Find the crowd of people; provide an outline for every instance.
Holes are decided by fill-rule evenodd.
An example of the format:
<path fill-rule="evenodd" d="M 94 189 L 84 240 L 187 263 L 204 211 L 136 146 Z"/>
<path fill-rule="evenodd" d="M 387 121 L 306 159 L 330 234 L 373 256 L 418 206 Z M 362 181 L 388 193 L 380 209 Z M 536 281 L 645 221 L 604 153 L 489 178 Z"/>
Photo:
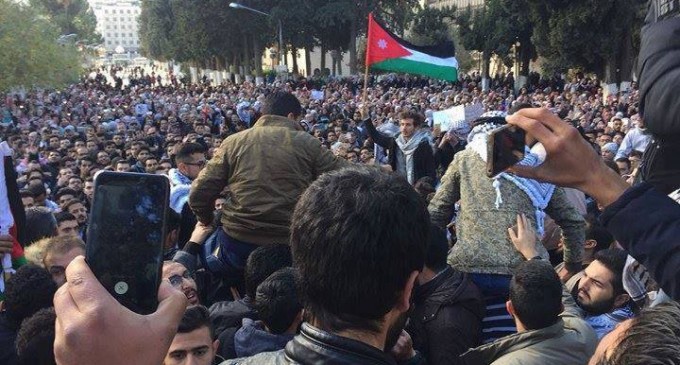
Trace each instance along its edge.
<path fill-rule="evenodd" d="M 5 176 L 14 229 L 0 237 L 0 253 L 11 255 L 15 272 L 7 278 L 0 315 L 0 363 L 5 364 L 465 364 L 663 364 L 680 362 L 680 314 L 675 233 L 680 219 L 676 185 L 644 182 L 650 173 L 642 154 L 660 139 L 650 134 L 648 115 L 641 110 L 649 84 L 607 94 L 599 80 L 579 74 L 572 79 L 532 75 L 524 89 L 513 91 L 514 75 L 497 76 L 486 91 L 474 73 L 453 84 L 407 76 L 385 75 L 372 78 L 365 91 L 359 79 L 314 78 L 267 84 L 184 84 L 173 78 L 166 84 L 138 69 L 129 85 L 107 82 L 108 69 L 102 67 L 69 88 L 8 93 L 1 109 Z M 98 170 L 167 175 L 171 186 L 158 310 L 147 317 L 127 311 L 101 286 L 83 259 Z M 520 163 L 492 179 L 486 175 L 488 133 L 507 123 L 526 130 L 526 153 Z M 481 107 L 484 114 L 442 125 L 437 113 L 460 105 Z"/>

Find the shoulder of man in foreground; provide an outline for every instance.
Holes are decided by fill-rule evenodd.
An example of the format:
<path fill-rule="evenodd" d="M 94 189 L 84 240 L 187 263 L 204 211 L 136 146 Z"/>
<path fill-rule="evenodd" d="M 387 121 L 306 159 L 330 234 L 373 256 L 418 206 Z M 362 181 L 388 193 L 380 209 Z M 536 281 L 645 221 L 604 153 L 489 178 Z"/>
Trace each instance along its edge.
<path fill-rule="evenodd" d="M 283 354 L 283 350 L 272 352 L 266 352 L 255 355 L 250 357 L 234 359 L 226 360 L 218 365 L 277 365 L 290 364 L 290 362 L 285 359 L 285 355 Z"/>

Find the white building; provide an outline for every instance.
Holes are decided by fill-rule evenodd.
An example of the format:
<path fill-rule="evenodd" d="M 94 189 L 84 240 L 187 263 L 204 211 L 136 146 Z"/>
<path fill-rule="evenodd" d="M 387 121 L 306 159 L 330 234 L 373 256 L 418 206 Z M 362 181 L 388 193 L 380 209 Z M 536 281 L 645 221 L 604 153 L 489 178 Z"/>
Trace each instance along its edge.
<path fill-rule="evenodd" d="M 459 12 L 468 8 L 468 5 L 473 10 L 480 7 L 484 5 L 484 0 L 424 0 L 426 5 L 436 8 L 450 7 L 455 6 Z"/>
<path fill-rule="evenodd" d="M 140 43 L 138 32 L 138 18 L 141 11 L 141 0 L 90 0 L 90 4 L 97 19 L 97 30 L 102 36 L 104 40 L 104 46 L 108 52 L 115 52 L 115 49 L 120 46 L 127 52 L 137 53 Z"/>

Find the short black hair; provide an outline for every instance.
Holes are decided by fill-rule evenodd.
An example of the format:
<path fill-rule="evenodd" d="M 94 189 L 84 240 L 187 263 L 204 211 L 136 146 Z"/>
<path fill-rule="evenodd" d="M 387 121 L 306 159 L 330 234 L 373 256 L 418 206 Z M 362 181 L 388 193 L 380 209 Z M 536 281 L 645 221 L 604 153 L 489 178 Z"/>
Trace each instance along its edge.
<path fill-rule="evenodd" d="M 205 153 L 206 149 L 202 145 L 198 143 L 188 142 L 189 143 L 184 143 L 177 147 L 176 146 L 176 151 L 175 160 L 177 163 L 182 162 L 187 163 L 192 155 L 196 153 Z"/>
<path fill-rule="evenodd" d="M 631 167 L 631 163 L 630 159 L 629 159 L 625 157 L 621 157 L 617 159 L 616 158 L 615 162 L 621 162 L 625 163 L 628 168 L 630 169 Z"/>
<path fill-rule="evenodd" d="M 303 307 L 296 285 L 298 278 L 297 271 L 293 268 L 288 267 L 277 271 L 264 280 L 257 288 L 255 300 L 255 308 L 260 318 L 272 334 L 282 334 L 289 328 L 299 314 Z"/>
<path fill-rule="evenodd" d="M 332 331 L 351 329 L 379 331 L 383 316 L 394 307 L 412 272 L 422 270 L 425 260 L 426 247 L 429 237 L 429 214 L 424 201 L 404 178 L 394 174 L 383 173 L 374 168 L 357 166 L 324 174 L 307 189 L 298 202 L 292 216 L 291 231 L 291 243 L 295 265 L 300 271 L 300 286 L 306 311 L 324 327 Z"/>
<path fill-rule="evenodd" d="M 58 224 L 63 223 L 61 222 L 76 220 L 76 217 L 70 213 L 66 211 L 63 211 L 59 212 L 54 214 L 54 215 Z"/>
<path fill-rule="evenodd" d="M 289 246 L 285 244 L 274 244 L 259 247 L 252 252 L 247 259 L 244 276 L 246 294 L 251 298 L 255 298 L 257 287 L 268 277 L 275 272 L 283 268 L 292 266 L 292 254 Z"/>
<path fill-rule="evenodd" d="M 210 318 L 209 310 L 204 306 L 200 305 L 189 306 L 186 310 L 178 326 L 177 333 L 189 333 L 194 331 L 203 327 L 207 327 L 210 333 L 211 339 L 215 337 L 214 330 Z"/>
<path fill-rule="evenodd" d="M 427 247 L 425 259 L 425 266 L 435 272 L 440 272 L 448 267 L 447 258 L 449 248 L 448 245 L 448 240 L 446 236 L 446 232 L 432 224 L 430 226 L 430 236 Z"/>
<path fill-rule="evenodd" d="M 613 279 L 612 283 L 614 294 L 614 296 L 620 295 L 626 293 L 624 288 L 622 279 L 624 270 L 628 255 L 626 251 L 616 248 L 610 248 L 597 252 L 594 257 L 594 260 L 600 263 L 613 273 Z"/>
<path fill-rule="evenodd" d="M 55 332 L 56 314 L 54 308 L 50 307 L 41 309 L 30 317 L 23 321 L 17 335 L 16 341 L 17 365 L 49 365 L 56 364 L 53 347 L 55 339 Z"/>
<path fill-rule="evenodd" d="M 518 318 L 528 330 L 540 329 L 548 327 L 556 323 L 563 309 L 562 302 L 562 285 L 556 272 L 548 263 L 541 260 L 530 260 L 517 265 L 510 283 L 509 297 Z"/>
<path fill-rule="evenodd" d="M 4 308 L 11 323 L 18 329 L 21 322 L 41 309 L 51 307 L 53 302 L 53 298 L 57 288 L 56 284 L 48 271 L 34 264 L 27 264 L 20 267 L 16 272 L 7 282 L 5 294 Z"/>
<path fill-rule="evenodd" d="M 73 189 L 66 187 L 59 189 L 55 195 L 55 199 L 58 200 L 63 196 L 66 195 L 73 195 L 74 197 L 78 195 L 78 192 L 77 192 Z M 75 175 L 68 179 L 70 180 L 72 178 L 76 177 L 81 178 Z"/>
<path fill-rule="evenodd" d="M 130 161 L 126 159 L 122 158 L 114 158 L 113 162 L 112 163 L 112 167 L 115 169 L 117 169 L 118 165 L 121 164 L 125 164 L 132 165 Z"/>
<path fill-rule="evenodd" d="M 21 189 L 20 191 L 20 195 L 22 198 L 29 197 L 34 198 L 34 193 L 27 189 Z"/>
<path fill-rule="evenodd" d="M 585 240 L 594 240 L 596 243 L 594 250 L 595 253 L 605 249 L 609 248 L 615 240 L 613 236 L 599 221 L 599 219 L 592 214 L 590 214 L 585 217 L 586 226 L 585 229 Z"/>
<path fill-rule="evenodd" d="M 52 212 L 48 209 L 44 207 L 31 207 L 26 209 L 26 227 L 30 227 L 32 228 L 25 231 L 26 236 L 24 241 L 29 245 L 43 238 L 55 236 L 57 232 L 57 222 Z"/>
<path fill-rule="evenodd" d="M 283 91 L 275 91 L 265 97 L 261 110 L 263 115 L 276 115 L 286 117 L 291 113 L 296 117 L 301 115 L 302 111 L 301 105 L 298 99 L 291 93 Z"/>
<path fill-rule="evenodd" d="M 39 196 L 47 193 L 46 189 L 42 182 L 38 181 L 39 182 L 32 182 L 28 184 L 27 189 L 32 193 L 34 197 L 38 197 Z"/>

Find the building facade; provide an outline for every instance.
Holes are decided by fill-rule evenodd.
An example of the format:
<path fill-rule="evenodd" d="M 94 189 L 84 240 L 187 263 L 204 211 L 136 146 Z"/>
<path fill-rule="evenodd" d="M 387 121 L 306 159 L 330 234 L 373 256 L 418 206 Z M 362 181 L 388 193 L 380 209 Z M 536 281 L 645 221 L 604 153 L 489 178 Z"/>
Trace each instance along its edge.
<path fill-rule="evenodd" d="M 138 0 L 90 0 L 90 4 L 97 19 L 97 30 L 104 39 L 104 46 L 110 54 L 122 49 L 126 53 L 137 53 L 139 49 L 140 43 L 138 32 L 138 18 L 141 11 L 141 2 Z"/>
<path fill-rule="evenodd" d="M 460 11 L 466 9 L 469 5 L 473 10 L 480 7 L 484 5 L 484 0 L 425 0 L 425 4 L 432 7 L 437 8 L 451 7 L 455 6 L 459 12 Z"/>

